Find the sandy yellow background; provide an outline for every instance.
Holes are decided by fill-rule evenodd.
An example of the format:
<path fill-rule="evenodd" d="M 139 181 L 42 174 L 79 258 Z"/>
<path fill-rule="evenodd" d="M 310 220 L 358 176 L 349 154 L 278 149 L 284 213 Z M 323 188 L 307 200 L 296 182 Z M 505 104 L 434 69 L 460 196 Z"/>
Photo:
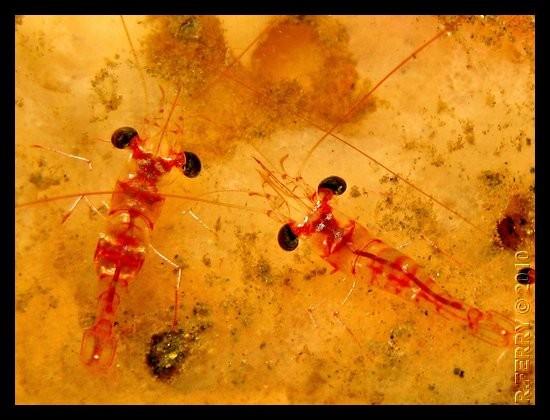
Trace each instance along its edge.
<path fill-rule="evenodd" d="M 110 372 L 91 374 L 79 363 L 80 336 L 94 316 L 97 288 L 92 256 L 104 221 L 82 205 L 63 226 L 60 221 L 71 199 L 16 210 L 16 403 L 481 403 L 514 403 L 513 349 L 496 348 L 477 340 L 456 324 L 342 273 L 331 274 L 328 266 L 304 242 L 295 254 L 281 251 L 275 239 L 280 226 L 264 214 L 200 203 L 168 200 L 151 240 L 159 250 L 184 265 L 181 322 L 183 329 L 202 321 L 211 323 L 173 379 L 162 382 L 152 376 L 145 362 L 150 336 L 169 327 L 172 315 L 174 272 L 151 254 L 138 278 L 121 297 L 118 353 Z M 393 182 L 387 170 L 329 136 L 304 165 L 304 181 L 315 186 L 323 177 L 335 174 L 345 177 L 350 190 L 334 205 L 429 269 L 446 290 L 469 303 L 515 317 L 515 253 L 495 245 L 495 227 L 514 193 L 532 196 L 534 157 L 534 26 L 532 18 L 514 19 L 475 17 L 433 43 L 391 77 L 375 92 L 376 110 L 355 125 L 339 128 L 339 135 L 476 224 L 474 228 L 402 182 Z M 143 89 L 124 30 L 118 16 L 62 17 L 18 17 L 16 37 L 16 203 L 69 193 L 110 190 L 125 169 L 127 155 L 105 142 L 119 126 L 130 125 L 147 133 Z M 295 173 L 322 132 L 312 126 L 295 130 L 279 130 L 253 144 L 237 139 L 213 148 L 207 135 L 180 139 L 203 158 L 203 175 L 191 181 L 174 172 L 166 181 L 161 191 L 191 195 L 219 189 L 262 191 L 253 156 L 260 152 L 274 164 L 287 153 L 287 172 Z M 438 17 L 337 17 L 333 18 L 345 26 L 360 79 L 375 83 L 416 48 L 442 28 Z M 236 57 L 272 21 L 272 17 L 219 17 L 230 53 Z M 91 85 L 109 61 L 116 61 L 112 90 L 122 98 L 115 110 L 107 112 Z M 237 193 L 222 193 L 211 198 L 261 209 L 270 208 L 264 199 Z M 140 16 L 125 18 L 139 56 L 148 31 Z M 34 143 L 90 158 L 94 167 L 33 147 Z M 250 93 L 222 77 L 218 83 L 236 96 Z M 147 74 L 150 98 L 160 100 L 159 81 Z M 174 98 L 175 86 L 163 82 L 167 98 Z M 534 244 L 528 239 L 524 245 L 534 264 Z M 90 198 L 98 208 L 109 196 Z M 249 64 L 251 51 L 240 58 L 244 68 Z M 198 302 L 208 310 L 193 313 Z"/>

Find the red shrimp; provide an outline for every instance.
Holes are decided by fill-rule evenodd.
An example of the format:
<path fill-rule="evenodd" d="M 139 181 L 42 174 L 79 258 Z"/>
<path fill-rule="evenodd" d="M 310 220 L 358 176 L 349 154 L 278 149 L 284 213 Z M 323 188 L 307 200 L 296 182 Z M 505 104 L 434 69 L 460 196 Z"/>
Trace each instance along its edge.
<path fill-rule="evenodd" d="M 83 333 L 80 353 L 82 362 L 90 367 L 104 369 L 111 366 L 116 353 L 117 339 L 114 331 L 117 309 L 120 302 L 119 290 L 128 286 L 138 275 L 143 265 L 147 249 L 150 245 L 150 235 L 159 217 L 166 197 L 158 192 L 158 182 L 175 167 L 181 169 L 186 177 L 193 178 L 201 172 L 201 162 L 198 156 L 191 152 L 180 150 L 178 146 L 170 145 L 165 156 L 160 155 L 163 139 L 181 93 L 181 88 L 179 87 L 154 148 L 131 127 L 122 127 L 114 131 L 111 137 L 111 142 L 117 149 L 128 149 L 131 153 L 130 165 L 126 174 L 118 179 L 113 191 L 70 194 L 63 198 L 79 197 L 63 219 L 63 222 L 70 216 L 82 198 L 92 195 L 112 194 L 105 231 L 101 233 L 95 250 L 94 261 L 101 291 L 98 297 L 98 306 L 94 324 Z M 121 20 L 142 81 L 145 97 L 145 107 L 149 106 L 147 87 L 142 69 L 123 18 Z M 91 170 L 91 163 L 88 159 L 38 145 L 34 146 L 87 162 Z M 178 292 L 181 269 L 178 274 L 173 321 L 173 328 L 177 324 Z M 16 205 L 16 207 L 24 207 L 61 198 L 57 197 Z M 159 256 L 176 267 L 176 265 L 153 248 Z"/>
<path fill-rule="evenodd" d="M 107 367 L 112 363 L 116 347 L 116 339 L 113 332 L 116 312 L 120 299 L 117 291 L 118 287 L 125 287 L 135 279 L 143 264 L 150 234 L 160 214 L 165 198 L 158 193 L 157 184 L 161 178 L 173 168 L 182 168 L 185 175 L 191 177 L 198 175 L 200 168 L 200 161 L 196 155 L 190 152 L 179 152 L 171 150 L 167 157 L 157 156 L 143 148 L 143 142 L 135 129 L 124 127 L 114 131 L 112 138 L 113 145 L 118 148 L 128 147 L 131 151 L 131 156 L 134 167 L 128 174 L 117 181 L 111 200 L 111 206 L 108 216 L 106 232 L 101 234 L 95 251 L 94 260 L 99 281 L 103 288 L 98 299 L 99 303 L 95 322 L 83 335 L 81 350 L 81 358 L 85 364 Z"/>
<path fill-rule="evenodd" d="M 42 203 L 71 198 L 78 198 L 63 218 L 63 222 L 71 215 L 79 202 L 89 196 L 110 194 L 111 198 L 105 231 L 101 233 L 95 250 L 94 261 L 101 291 L 99 294 L 97 311 L 93 325 L 84 332 L 80 352 L 82 362 L 86 365 L 97 368 L 107 368 L 111 366 L 116 353 L 117 339 L 114 330 L 117 310 L 120 302 L 120 288 L 125 288 L 137 277 L 143 265 L 147 249 L 150 245 L 150 235 L 160 215 L 166 197 L 187 198 L 182 196 L 160 193 L 157 187 L 162 178 L 174 168 L 182 169 L 185 176 L 192 178 L 198 175 L 201 169 L 201 162 L 196 154 L 171 146 L 165 156 L 160 155 L 163 137 L 168 131 L 168 125 L 180 98 L 182 90 L 181 84 L 178 88 L 170 110 L 162 126 L 155 124 L 160 130 L 160 136 L 155 145 L 148 144 L 153 138 L 143 139 L 133 127 L 121 127 L 112 134 L 111 142 L 117 149 L 128 148 L 131 153 L 131 162 L 127 173 L 118 179 L 113 191 L 101 191 L 81 192 L 16 204 L 16 208 L 28 207 Z M 148 115 L 149 103 L 147 85 L 143 70 L 124 18 L 120 18 L 141 82 L 145 99 L 144 104 Z M 40 145 L 32 146 L 86 162 L 92 170 L 91 161 L 82 157 Z M 178 276 L 174 309 L 173 328 L 177 325 L 178 293 L 180 270 Z M 158 255 L 172 265 L 176 265 L 153 248 Z M 87 203 L 97 212 L 92 203 Z M 164 99 L 164 90 L 159 86 L 161 90 Z M 151 123 L 145 118 L 144 123 Z M 209 201 L 199 199 L 195 201 Z"/>
<path fill-rule="evenodd" d="M 306 238 L 316 251 L 333 269 L 332 273 L 341 272 L 363 280 L 369 284 L 397 295 L 418 305 L 432 309 L 444 317 L 455 320 L 463 324 L 471 334 L 495 346 L 511 346 L 513 342 L 515 322 L 494 310 L 486 311 L 468 304 L 452 296 L 436 283 L 431 275 L 413 259 L 377 238 L 362 225 L 334 209 L 331 202 L 334 196 L 344 193 L 347 187 L 345 181 L 340 177 L 332 176 L 321 181 L 316 191 L 308 196 L 308 201 L 303 201 L 283 180 L 288 179 L 288 175 L 284 175 L 281 180 L 260 161 L 256 159 L 261 168 L 260 172 L 265 182 L 274 189 L 279 197 L 288 197 L 298 201 L 309 210 L 301 223 L 288 218 L 279 231 L 278 239 L 280 247 L 287 251 L 295 250 L 301 238 Z M 289 180 L 296 186 L 299 178 Z"/>
<path fill-rule="evenodd" d="M 101 233 L 95 251 L 94 260 L 101 290 L 98 299 L 98 306 L 95 322 L 84 333 L 81 346 L 81 361 L 90 367 L 109 368 L 116 353 L 117 340 L 113 330 L 116 319 L 116 312 L 120 302 L 119 288 L 128 286 L 138 275 L 144 262 L 151 232 L 160 215 L 166 196 L 158 191 L 157 183 L 174 168 L 182 169 L 184 175 L 190 178 L 196 177 L 200 173 L 201 167 L 200 159 L 193 152 L 179 151 L 172 147 L 166 157 L 156 155 L 145 148 L 145 140 L 140 137 L 136 130 L 130 127 L 123 127 L 116 130 L 111 137 L 112 144 L 119 149 L 128 148 L 131 152 L 131 165 L 127 174 L 117 180 L 114 191 L 100 191 L 67 195 L 60 197 L 48 198 L 17 205 L 19 208 L 56 200 L 73 197 L 79 197 L 62 221 L 65 221 L 82 198 L 94 195 L 112 194 L 105 232 Z M 173 327 L 177 324 L 179 273 L 175 296 Z M 164 260 L 166 257 L 156 251 Z"/>

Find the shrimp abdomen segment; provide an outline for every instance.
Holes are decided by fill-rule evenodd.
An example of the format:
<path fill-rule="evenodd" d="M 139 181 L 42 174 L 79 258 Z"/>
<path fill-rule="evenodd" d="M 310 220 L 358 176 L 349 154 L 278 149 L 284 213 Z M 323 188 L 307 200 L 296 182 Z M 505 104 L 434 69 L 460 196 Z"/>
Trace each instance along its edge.
<path fill-rule="evenodd" d="M 116 184 L 114 192 L 111 199 L 111 205 L 112 207 L 111 214 L 115 214 L 120 211 L 124 211 L 133 217 L 139 217 L 148 222 L 149 229 L 152 230 L 156 221 L 160 215 L 165 199 L 157 192 L 156 187 L 145 185 L 137 178 L 126 180 L 118 180 Z"/>
<path fill-rule="evenodd" d="M 116 312 L 120 299 L 117 291 L 119 287 L 126 287 L 137 276 L 143 265 L 150 233 L 154 220 L 150 219 L 140 211 L 143 206 L 151 206 L 149 215 L 159 212 L 163 199 L 153 200 L 149 203 L 138 199 L 139 207 L 133 206 L 132 196 L 128 196 L 122 201 L 123 195 L 118 191 L 112 194 L 118 196 L 116 201 L 120 204 L 125 203 L 127 207 L 117 207 L 111 210 L 108 219 L 106 232 L 102 233 L 96 247 L 94 259 L 100 285 L 101 292 L 98 299 L 98 307 L 95 324 L 84 332 L 81 348 L 81 360 L 88 366 L 100 368 L 108 368 L 112 363 L 116 350 L 117 339 L 113 330 Z"/>
<path fill-rule="evenodd" d="M 494 345 L 501 346 L 511 345 L 514 332 L 514 322 L 502 315 L 493 311 L 485 311 L 469 305 L 452 296 L 438 285 L 427 271 L 412 259 L 394 248 L 387 245 L 381 240 L 374 237 L 363 227 L 357 225 L 353 242 L 348 244 L 355 257 L 352 262 L 350 269 L 354 275 L 368 275 L 369 283 L 386 290 L 409 299 L 422 306 L 428 306 L 442 316 L 460 321 L 475 336 Z M 368 270 L 359 270 L 363 264 L 367 266 Z M 363 243 L 359 249 L 354 247 Z"/>
<path fill-rule="evenodd" d="M 106 280 L 110 282 L 118 269 L 116 282 L 125 286 L 138 274 L 145 260 L 146 246 L 149 242 L 149 233 L 150 235 L 149 222 L 144 217 L 138 216 L 128 209 L 126 210 L 122 209 L 111 213 L 108 221 L 107 232 L 101 234 L 96 249 L 94 259 L 96 266 L 96 270 L 100 280 Z"/>

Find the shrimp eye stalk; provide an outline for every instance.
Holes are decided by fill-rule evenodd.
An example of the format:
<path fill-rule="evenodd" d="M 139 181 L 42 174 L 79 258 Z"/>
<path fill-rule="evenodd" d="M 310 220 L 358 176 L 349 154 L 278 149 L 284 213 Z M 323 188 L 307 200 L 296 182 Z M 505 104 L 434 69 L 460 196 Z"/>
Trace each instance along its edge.
<path fill-rule="evenodd" d="M 292 230 L 289 224 L 285 224 L 280 228 L 278 235 L 278 242 L 281 248 L 286 251 L 292 251 L 296 249 L 299 243 L 299 240 Z"/>
<path fill-rule="evenodd" d="M 201 170 L 201 162 L 198 156 L 191 152 L 186 151 L 184 154 L 186 159 L 185 163 L 182 167 L 183 172 L 186 177 L 191 178 L 198 176 Z"/>
<path fill-rule="evenodd" d="M 318 189 L 327 189 L 333 192 L 334 195 L 341 195 L 346 191 L 347 187 L 345 180 L 340 177 L 336 176 L 331 176 L 326 178 L 319 183 Z"/>
<path fill-rule="evenodd" d="M 138 132 L 134 128 L 130 127 L 121 127 L 114 131 L 111 137 L 111 142 L 113 146 L 119 149 L 123 149 L 129 146 L 134 137 L 138 137 Z"/>

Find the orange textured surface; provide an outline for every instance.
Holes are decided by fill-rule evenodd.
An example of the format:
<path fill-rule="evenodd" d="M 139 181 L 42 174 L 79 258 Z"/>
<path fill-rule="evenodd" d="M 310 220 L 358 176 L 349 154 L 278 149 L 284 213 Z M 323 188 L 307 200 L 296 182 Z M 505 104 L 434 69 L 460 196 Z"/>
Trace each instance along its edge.
<path fill-rule="evenodd" d="M 282 224 L 266 214 L 268 209 L 300 222 L 304 210 L 286 196 L 278 196 L 260 177 L 254 156 L 279 173 L 283 157 L 285 172 L 314 187 L 330 174 L 345 178 L 349 190 L 334 200 L 333 206 L 424 267 L 448 294 L 483 309 L 499 311 L 520 323 L 534 321 L 534 285 L 518 288 L 515 275 L 522 263 L 534 267 L 534 19 L 530 17 L 278 17 L 256 16 L 189 17 L 124 17 L 133 51 L 119 16 L 25 16 L 16 18 L 16 204 L 81 192 L 112 191 L 118 178 L 127 172 L 127 152 L 114 149 L 108 139 L 120 126 L 133 126 L 154 149 L 167 120 L 163 146 L 177 144 L 201 157 L 204 169 L 196 179 L 173 171 L 158 188 L 162 191 L 235 205 L 168 198 L 150 239 L 155 248 L 183 268 L 179 312 L 180 336 L 161 335 L 172 323 L 176 276 L 172 267 L 150 251 L 138 278 L 120 296 L 117 323 L 118 348 L 111 370 L 101 373 L 90 372 L 79 361 L 82 332 L 93 323 L 99 293 L 93 258 L 110 195 L 88 196 L 98 214 L 82 202 L 63 225 L 60 220 L 75 199 L 56 200 L 16 210 L 16 403 L 357 403 L 374 404 L 417 403 L 514 403 L 514 397 L 525 396 L 525 382 L 515 384 L 514 348 L 505 349 L 484 343 L 453 321 L 342 272 L 335 273 L 306 240 L 293 253 L 280 250 L 276 236 Z M 169 340 L 178 348 L 176 372 L 168 378 L 156 377 L 149 365 L 152 339 L 159 346 Z M 521 336 L 525 374 L 533 380 L 533 334 Z M 416 49 L 445 29 L 449 29 L 409 60 L 365 99 L 367 92 Z M 32 146 L 36 144 L 92 160 L 92 169 L 84 162 Z"/>

